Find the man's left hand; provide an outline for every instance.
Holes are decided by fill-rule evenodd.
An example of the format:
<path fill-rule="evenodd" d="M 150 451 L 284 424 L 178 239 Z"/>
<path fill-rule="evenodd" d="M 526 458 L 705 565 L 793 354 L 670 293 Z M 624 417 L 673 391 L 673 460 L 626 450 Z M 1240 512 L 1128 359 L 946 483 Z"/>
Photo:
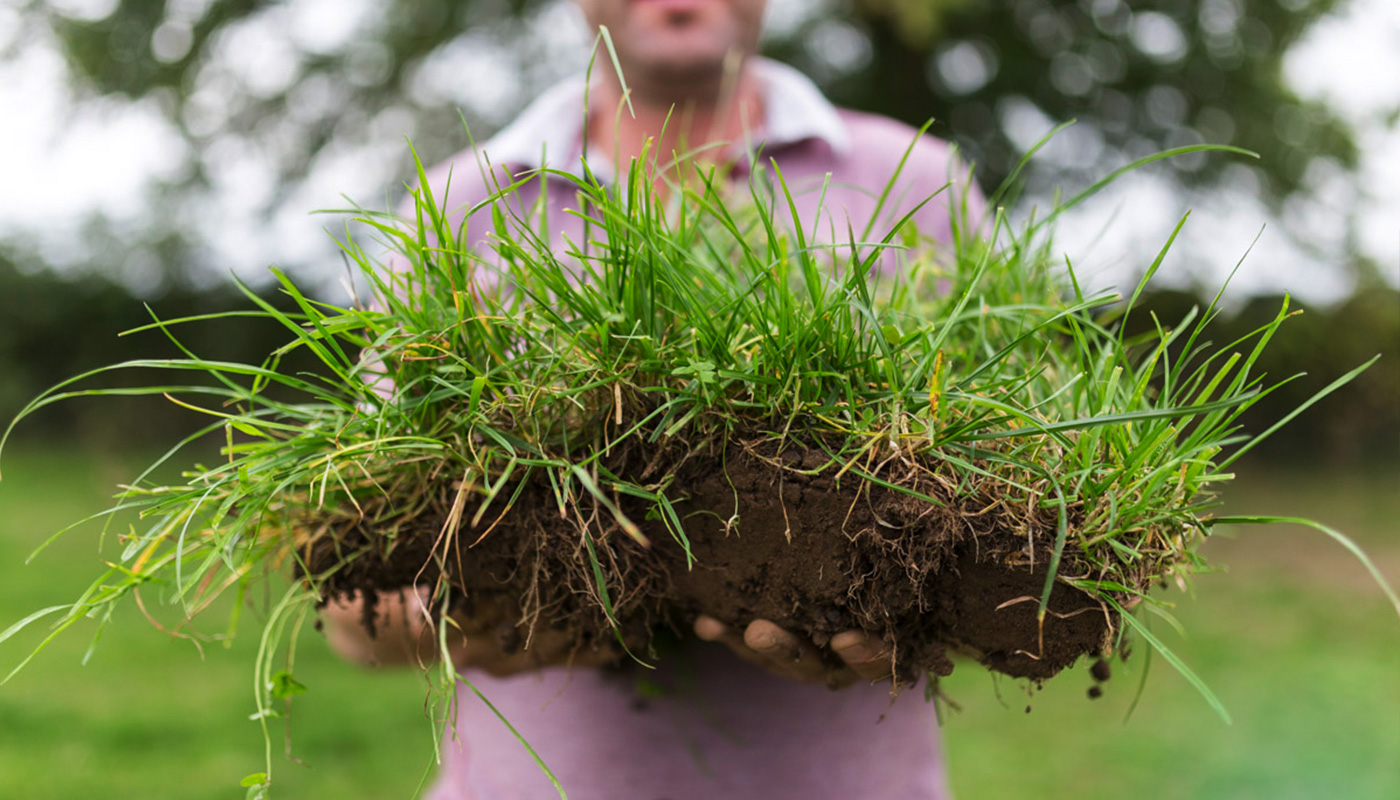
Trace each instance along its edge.
<path fill-rule="evenodd" d="M 892 679 L 894 670 L 893 652 L 881 638 L 859 630 L 844 631 L 832 637 L 828 645 L 839 657 L 843 665 L 840 669 L 829 666 L 816 645 L 799 637 L 768 620 L 755 620 L 740 632 L 707 615 L 700 615 L 694 625 L 695 634 L 702 640 L 723 643 L 739 656 L 780 676 L 806 683 L 823 683 L 834 689 L 844 688 L 862 680 L 873 683 Z"/>

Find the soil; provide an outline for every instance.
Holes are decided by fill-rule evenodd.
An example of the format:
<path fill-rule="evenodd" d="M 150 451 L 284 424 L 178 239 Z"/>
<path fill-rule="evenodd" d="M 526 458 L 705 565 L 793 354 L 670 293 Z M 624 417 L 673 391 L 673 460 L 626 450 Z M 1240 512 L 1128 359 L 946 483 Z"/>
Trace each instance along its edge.
<path fill-rule="evenodd" d="M 761 617 L 822 644 L 839 631 L 856 628 L 882 634 L 893 646 L 898 670 L 907 679 L 952 672 L 951 650 L 969 655 L 993 670 L 1017 677 L 1045 680 L 1085 656 L 1104 653 L 1117 620 L 1094 598 L 1057 582 L 1043 622 L 1036 615 L 1056 522 L 1053 511 L 1012 508 L 990 496 L 960 496 L 954 483 L 919 465 L 882 465 L 880 478 L 940 500 L 941 506 L 832 470 L 809 475 L 827 459 L 818 452 L 778 451 L 772 444 L 731 447 L 729 453 L 680 456 L 670 496 L 683 523 L 694 561 L 688 568 L 684 549 L 658 518 L 648 519 L 644 502 L 618 502 L 652 542 L 646 548 L 619 530 L 606 510 L 580 501 L 564 519 L 543 481 L 525 486 L 517 502 L 493 524 L 494 509 L 474 528 L 465 519 L 454 538 L 441 535 L 457 490 L 445 482 L 424 510 L 369 522 L 348 514 L 304 538 L 303 558 L 313 574 L 341 565 L 325 580 L 331 593 L 377 593 L 415 584 L 432 585 L 444 571 L 451 580 L 454 610 L 475 621 L 469 634 L 491 633 L 508 652 L 520 649 L 540 626 L 567 632 L 578 649 L 613 647 L 619 636 L 634 652 L 645 653 L 654 633 L 666 627 L 683 634 L 701 612 L 739 628 Z M 616 634 L 599 595 L 592 561 L 582 542 L 585 529 L 591 534 L 617 626 Z M 647 470 L 641 459 L 621 457 L 614 472 L 636 475 Z M 1060 574 L 1086 573 L 1067 550 Z"/>

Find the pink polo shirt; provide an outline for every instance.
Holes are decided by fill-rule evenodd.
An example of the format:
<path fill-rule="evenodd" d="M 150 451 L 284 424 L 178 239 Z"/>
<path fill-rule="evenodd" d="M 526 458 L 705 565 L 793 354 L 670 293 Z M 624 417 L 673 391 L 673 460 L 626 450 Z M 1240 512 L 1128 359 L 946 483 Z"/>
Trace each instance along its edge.
<path fill-rule="evenodd" d="M 719 645 L 694 641 L 646 674 L 647 692 L 640 691 L 636 674 L 586 669 L 549 669 L 499 680 L 469 669 L 463 675 L 501 711 L 540 755 L 572 800 L 845 800 L 868 798 L 939 800 L 949 797 L 939 733 L 933 710 L 917 689 L 892 700 L 887 686 L 858 685 L 841 691 L 787 681 L 746 663 Z M 804 228 L 826 242 L 846 242 L 852 229 L 859 238 L 917 132 L 890 119 L 834 108 L 805 76 L 773 61 L 751 63 L 763 87 L 766 119 L 755 140 L 735 149 L 737 179 L 746 176 L 753 151 L 777 162 L 794 192 Z M 444 743 L 442 773 L 429 795 L 430 800 L 531 800 L 558 796 L 548 780 L 510 731 L 463 685 L 455 725 Z M 583 118 L 583 80 L 564 83 L 540 97 L 511 125 L 479 148 L 497 175 L 518 174 L 540 167 L 543 153 L 550 168 L 578 172 Z M 969 180 L 943 141 L 919 138 L 874 227 L 874 239 L 883 236 L 894 221 L 952 179 L 957 183 L 926 205 L 916 218 L 921 232 L 945 244 L 952 235 L 948 202 Z M 451 190 L 443 205 L 457 214 L 488 195 L 476 152 L 467 150 L 431 172 L 428 180 L 439 194 L 451 169 Z M 564 179 L 529 182 L 517 193 L 521 208 L 531 208 L 545 191 L 551 235 L 579 241 L 581 221 L 563 211 L 574 202 L 574 191 Z M 491 217 L 484 211 L 468 223 L 468 241 L 481 245 Z M 967 208 L 972 230 L 981 220 L 982 198 L 972 186 Z M 589 158 L 595 174 L 611 173 L 601 159 Z M 830 174 L 830 183 L 820 204 L 822 184 Z"/>

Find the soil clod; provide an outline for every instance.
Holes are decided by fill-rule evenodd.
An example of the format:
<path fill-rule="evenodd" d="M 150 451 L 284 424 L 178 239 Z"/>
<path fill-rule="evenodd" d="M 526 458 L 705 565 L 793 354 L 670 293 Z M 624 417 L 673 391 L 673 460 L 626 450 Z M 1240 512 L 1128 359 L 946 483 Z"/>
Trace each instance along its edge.
<path fill-rule="evenodd" d="M 488 534 L 464 524 L 450 542 L 439 535 L 454 498 L 446 486 L 428 514 L 369 523 L 347 516 L 333 536 L 310 540 L 302 550 L 313 572 L 326 572 L 348 552 L 361 553 L 328 576 L 331 593 L 390 591 L 411 584 L 434 585 L 443 574 L 449 579 L 454 606 L 512 652 L 524 646 L 533 625 L 567 631 L 577 647 L 597 647 L 614 640 L 613 619 L 630 650 L 643 654 L 658 627 L 687 632 L 698 614 L 707 614 L 736 629 L 763 618 L 807 640 L 824 642 L 844 630 L 858 629 L 882 635 L 894 653 L 897 676 L 904 682 L 952 672 L 951 652 L 969 655 L 993 670 L 1017 677 L 1045 680 L 1086 655 L 1101 652 L 1116 621 L 1096 600 L 1062 583 L 1055 584 L 1044 615 L 1038 609 L 1054 534 L 1054 515 L 1001 507 L 981 496 L 960 497 L 918 468 L 888 478 L 940 502 L 936 504 L 860 480 L 809 469 L 809 453 L 774 453 L 771 445 L 732 450 L 726 457 L 685 456 L 670 495 L 688 542 L 690 561 L 677 537 L 639 500 L 621 505 L 652 543 L 649 548 L 605 523 L 607 512 L 582 506 L 562 519 L 544 487 L 529 484 Z M 581 534 L 595 537 L 598 571 L 579 542 Z M 1061 562 L 1061 575 L 1083 570 L 1068 551 Z M 601 573 L 610 599 L 606 610 L 595 585 Z M 1097 680 L 1107 680 L 1107 663 L 1100 659 L 1091 670 Z M 396 529 L 394 537 L 375 535 L 386 526 Z M 630 463 L 624 456 L 612 468 L 625 471 Z"/>

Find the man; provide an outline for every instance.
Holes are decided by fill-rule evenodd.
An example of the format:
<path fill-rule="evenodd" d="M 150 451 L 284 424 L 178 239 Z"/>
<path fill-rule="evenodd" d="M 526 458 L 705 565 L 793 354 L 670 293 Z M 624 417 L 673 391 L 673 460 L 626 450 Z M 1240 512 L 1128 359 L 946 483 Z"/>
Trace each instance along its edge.
<path fill-rule="evenodd" d="M 452 637 L 453 661 L 532 745 L 573 799 L 644 800 L 827 798 L 946 798 L 941 747 L 931 706 L 912 696 L 890 703 L 890 659 L 880 639 L 855 630 L 837 635 L 829 644 L 845 667 L 829 669 L 817 647 L 761 619 L 738 631 L 702 615 L 694 624 L 697 638 L 727 646 L 695 644 L 681 657 L 663 660 L 642 697 L 634 680 L 588 666 L 542 634 L 527 652 L 506 654 L 488 636 Z M 946 244 L 956 233 L 947 207 L 963 189 L 975 214 L 981 201 L 945 145 L 891 120 L 835 109 L 803 75 L 756 57 L 765 0 L 577 0 L 590 26 L 608 26 L 631 93 L 629 114 L 618 78 L 606 70 L 595 76 L 585 110 L 583 80 L 570 81 L 545 94 L 478 152 L 463 152 L 428 176 L 438 198 L 451 171 L 451 193 L 441 205 L 460 214 L 500 186 L 543 166 L 578 173 L 585 153 L 590 170 L 603 177 L 623 171 L 651 140 L 663 164 L 673 152 L 719 144 L 702 157 L 729 164 L 733 181 L 748 180 L 755 152 L 776 162 L 795 191 L 800 219 L 832 243 L 871 228 L 881 234 L 900 216 L 955 178 L 955 185 L 918 214 L 920 232 Z M 432 800 L 551 797 L 555 792 L 525 749 L 484 704 L 464 693 L 453 736 L 444 744 L 444 768 Z M 372 639 L 361 626 L 358 602 L 339 600 L 326 609 L 328 640 L 339 653 L 363 663 L 408 662 L 432 656 L 434 637 L 423 635 L 420 598 L 410 593 L 403 599 L 381 598 L 379 635 Z M 530 180 L 513 199 L 528 209 L 544 196 L 554 234 L 579 240 L 581 221 L 559 212 L 576 201 L 567 180 Z M 468 224 L 468 237 L 477 245 L 490 225 L 484 216 Z M 907 163 L 885 201 L 880 195 L 907 154 Z"/>

